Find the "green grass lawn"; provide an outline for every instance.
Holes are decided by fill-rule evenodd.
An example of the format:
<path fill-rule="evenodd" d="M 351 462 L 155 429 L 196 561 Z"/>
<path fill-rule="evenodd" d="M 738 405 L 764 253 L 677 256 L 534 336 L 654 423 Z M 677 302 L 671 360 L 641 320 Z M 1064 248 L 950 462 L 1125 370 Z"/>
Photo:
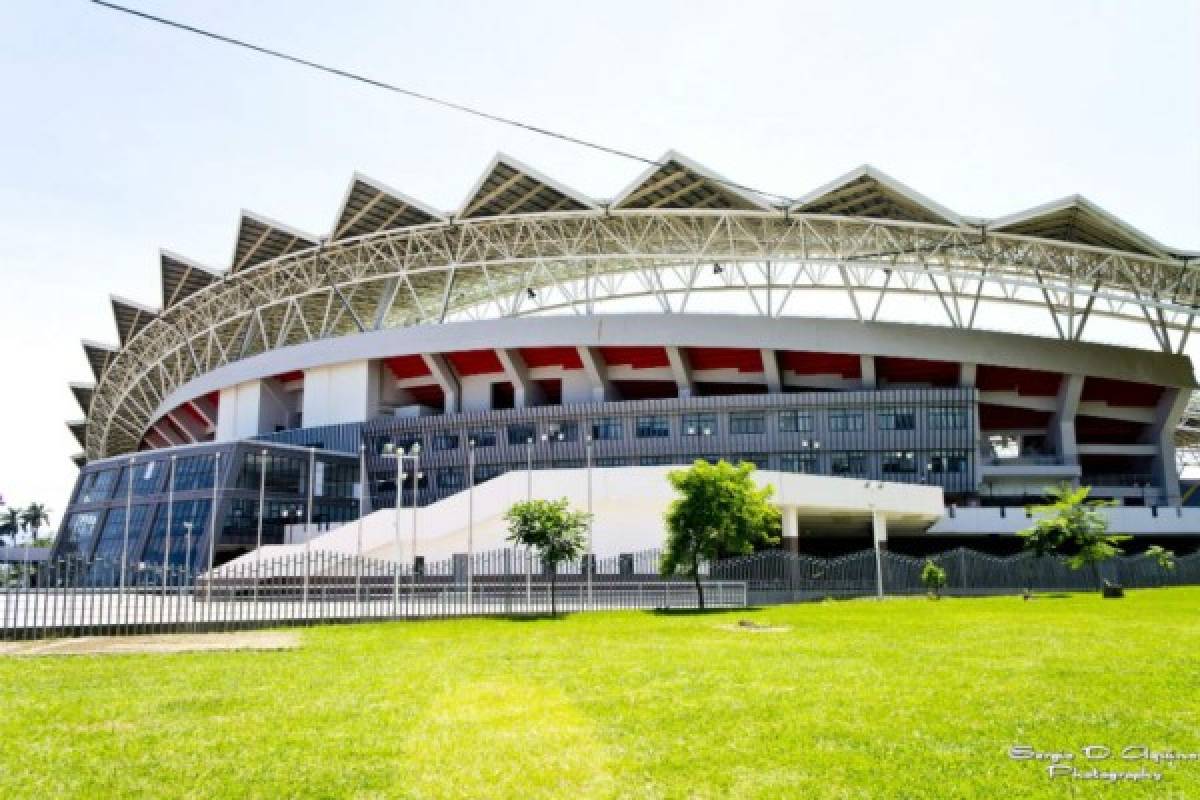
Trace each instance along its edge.
<path fill-rule="evenodd" d="M 596 613 L 557 620 L 455 620 L 320 628 L 303 632 L 303 646 L 295 651 L 0 659 L 0 797 L 586 797 L 932 797 L 1200 797 L 1200 762 L 1148 768 L 1165 773 L 1159 783 L 1115 786 L 1046 776 L 1043 766 L 1008 759 L 1013 744 L 1060 752 L 1094 744 L 1200 751 L 1200 589 L 1139 590 L 1119 602 L 1081 595 L 1059 597 L 831 602 L 711 614 Z M 744 618 L 791 627 L 782 634 L 723 628 Z M 1142 764 L 1109 760 L 1100 768 L 1137 769 Z"/>

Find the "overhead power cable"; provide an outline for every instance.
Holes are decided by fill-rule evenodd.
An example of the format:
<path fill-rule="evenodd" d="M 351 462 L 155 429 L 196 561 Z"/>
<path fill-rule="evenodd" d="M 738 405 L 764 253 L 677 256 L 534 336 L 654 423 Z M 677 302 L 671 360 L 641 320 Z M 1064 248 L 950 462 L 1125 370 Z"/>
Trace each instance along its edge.
<path fill-rule="evenodd" d="M 580 138 L 441 98 L 348 70 L 328 65 L 205 29 L 102 0 L 90 0 L 93 4 L 162 25 L 312 69 L 487 120 L 651 166 L 664 167 L 666 163 L 617 148 Z M 761 190 L 721 178 L 706 176 L 715 182 L 740 191 L 752 193 L 791 205 L 795 198 Z"/>

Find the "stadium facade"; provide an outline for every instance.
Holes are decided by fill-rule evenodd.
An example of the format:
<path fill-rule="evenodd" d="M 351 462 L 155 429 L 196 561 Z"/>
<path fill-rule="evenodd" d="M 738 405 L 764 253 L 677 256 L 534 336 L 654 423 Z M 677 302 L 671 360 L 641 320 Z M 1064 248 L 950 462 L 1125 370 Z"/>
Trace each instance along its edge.
<path fill-rule="evenodd" d="M 988 221 L 959 215 L 871 167 L 860 168 L 782 208 L 672 151 L 609 202 L 596 201 L 504 155 L 492 160 L 458 212 L 446 214 L 362 175 L 353 178 L 328 236 L 318 237 L 243 211 L 230 267 L 221 273 L 164 250 L 161 254 L 162 308 L 111 298 L 120 346 L 83 343 L 96 384 L 71 384 L 85 417 L 68 425 L 81 444 L 81 472 L 56 543 L 54 556 L 113 557 L 203 564 L 211 540 L 218 563 L 244 553 L 258 542 L 280 545 L 294 523 L 331 527 L 397 504 L 397 449 L 420 445 L 420 471 L 405 481 L 402 503 L 449 510 L 466 489 L 543 470 L 569 489 L 604 473 L 598 507 L 616 509 L 665 466 L 702 458 L 752 461 L 781 486 L 795 473 L 825 480 L 787 484 L 783 546 L 799 550 L 858 549 L 882 513 L 868 490 L 911 491 L 915 509 L 936 491 L 936 514 L 892 510 L 892 546 L 920 551 L 960 544 L 1005 550 L 1027 523 L 1023 506 L 1059 480 L 1081 483 L 1116 501 L 1114 528 L 1187 550 L 1200 541 L 1200 509 L 1189 508 L 1178 475 L 1178 446 L 1193 443 L 1187 403 L 1196 385 L 1186 347 L 1200 298 L 1194 254 L 1167 247 L 1078 196 Z M 627 529 L 617 548 L 658 545 L 662 523 L 651 516 L 638 525 L 614 516 L 608 527 Z M 817 494 L 840 495 L 857 486 L 835 510 Z M 367 471 L 365 498 L 358 495 L 360 463 Z"/>

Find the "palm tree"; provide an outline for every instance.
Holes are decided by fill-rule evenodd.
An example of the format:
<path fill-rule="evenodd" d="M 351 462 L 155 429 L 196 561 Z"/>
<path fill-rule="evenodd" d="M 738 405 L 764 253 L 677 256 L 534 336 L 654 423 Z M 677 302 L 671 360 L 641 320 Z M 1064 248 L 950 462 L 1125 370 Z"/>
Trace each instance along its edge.
<path fill-rule="evenodd" d="M 0 541 L 5 537 L 10 537 L 10 542 L 14 547 L 16 544 L 17 535 L 23 527 L 22 514 L 20 510 L 13 508 L 9 508 L 0 513 Z"/>
<path fill-rule="evenodd" d="M 27 527 L 32 532 L 35 542 L 40 528 L 44 524 L 49 525 L 50 520 L 47 508 L 42 503 L 32 502 L 27 508 L 20 512 L 21 520 Z"/>

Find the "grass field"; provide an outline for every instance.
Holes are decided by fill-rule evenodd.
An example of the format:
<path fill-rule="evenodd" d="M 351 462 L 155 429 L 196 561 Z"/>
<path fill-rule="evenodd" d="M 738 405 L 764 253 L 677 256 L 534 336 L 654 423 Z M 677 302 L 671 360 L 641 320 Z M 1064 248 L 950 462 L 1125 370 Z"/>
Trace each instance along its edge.
<path fill-rule="evenodd" d="M 1200 752 L 1200 589 L 1139 590 L 1120 602 L 1082 595 L 1057 597 L 833 602 L 711 614 L 598 613 L 557 620 L 456 620 L 321 628 L 303 632 L 303 647 L 293 651 L 0 658 L 0 797 L 599 797 L 930 797 L 1200 797 L 1200 762 L 1145 767 L 1164 774 L 1158 783 L 1114 785 L 1047 776 L 1043 765 L 1008 758 L 1014 744 L 1056 752 L 1096 744 Z M 776 633 L 737 629 L 740 618 L 790 628 Z M 1109 760 L 1095 766 L 1134 771 L 1144 763 Z"/>

